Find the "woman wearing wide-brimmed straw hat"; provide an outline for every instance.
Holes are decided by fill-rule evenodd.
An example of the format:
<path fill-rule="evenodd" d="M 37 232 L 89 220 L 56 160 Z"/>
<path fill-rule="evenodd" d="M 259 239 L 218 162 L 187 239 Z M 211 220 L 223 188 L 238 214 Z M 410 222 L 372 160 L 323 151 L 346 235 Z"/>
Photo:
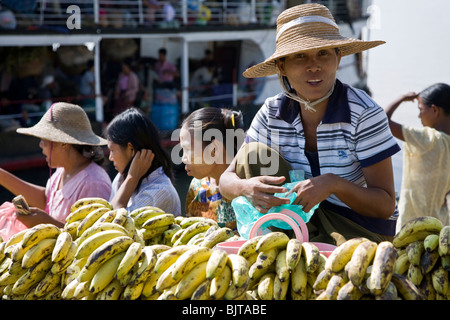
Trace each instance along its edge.
<path fill-rule="evenodd" d="M 19 219 L 26 225 L 30 227 L 40 223 L 52 223 L 60 227 L 64 225 L 66 216 L 70 213 L 70 207 L 76 200 L 86 197 L 100 197 L 108 200 L 111 192 L 111 181 L 107 173 L 100 165 L 105 158 L 101 146 L 106 145 L 106 140 L 96 135 L 93 131 L 87 115 L 80 106 L 63 102 L 57 102 L 50 107 L 37 124 L 29 128 L 19 128 L 16 132 L 36 137 L 40 139 L 39 145 L 45 157 L 49 167 L 56 169 L 47 182 L 45 187 L 29 183 L 0 168 L 0 184 L 15 195 L 22 194 L 31 207 L 32 215 L 18 215 Z"/>
<path fill-rule="evenodd" d="M 365 92 L 344 84 L 336 78 L 341 57 L 363 51 L 385 43 L 381 41 L 365 41 L 343 37 L 332 15 L 325 6 L 318 4 L 303 4 L 282 11 L 277 20 L 276 51 L 271 57 L 245 71 L 243 76 L 251 78 L 278 74 L 283 92 L 273 97 L 268 98 L 253 120 L 244 144 L 234 161 L 220 179 L 220 190 L 229 200 L 242 195 L 247 197 L 259 211 L 266 212 L 269 208 L 289 203 L 288 199 L 276 197 L 270 194 L 287 192 L 281 185 L 289 180 L 289 170 L 294 169 L 305 170 L 305 180 L 299 182 L 293 190 L 297 195 L 294 204 L 302 205 L 305 212 L 321 203 L 308 224 L 310 240 L 338 244 L 349 237 L 364 236 L 378 242 L 392 237 L 395 232 L 395 222 L 392 218 L 396 211 L 392 164 L 390 157 L 400 149 L 389 129 L 387 120 L 383 110 Z M 255 151 L 260 157 L 260 161 L 266 168 L 251 163 Z M 269 159 L 275 160 L 275 168 L 267 166 Z M 266 151 L 266 145 L 273 148 Z M 268 173 L 273 168 L 278 170 Z"/>

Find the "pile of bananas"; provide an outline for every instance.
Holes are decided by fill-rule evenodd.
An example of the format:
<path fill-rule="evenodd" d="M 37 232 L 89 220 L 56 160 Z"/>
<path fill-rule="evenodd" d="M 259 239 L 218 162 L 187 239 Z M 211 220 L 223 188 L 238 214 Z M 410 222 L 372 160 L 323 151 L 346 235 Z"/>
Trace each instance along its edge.
<path fill-rule="evenodd" d="M 432 217 L 421 217 L 408 222 L 402 227 L 394 238 L 393 243 L 397 250 L 398 256 L 395 266 L 395 272 L 408 280 L 415 285 L 420 293 L 422 298 L 428 300 L 446 300 L 450 299 L 450 292 L 448 282 L 448 273 L 450 270 L 450 226 L 443 226 L 441 222 L 437 219 Z"/>
<path fill-rule="evenodd" d="M 297 300 L 314 300 L 317 296 L 313 290 L 313 286 L 318 276 L 325 266 L 327 260 L 326 256 L 322 254 L 314 243 L 308 242 L 303 243 L 297 239 L 290 239 L 285 233 L 279 232 L 272 232 L 270 233 L 252 238 L 245 242 L 239 249 L 238 254 L 246 259 L 249 265 L 249 279 L 248 294 L 258 300 L 284 300 L 288 299 Z"/>

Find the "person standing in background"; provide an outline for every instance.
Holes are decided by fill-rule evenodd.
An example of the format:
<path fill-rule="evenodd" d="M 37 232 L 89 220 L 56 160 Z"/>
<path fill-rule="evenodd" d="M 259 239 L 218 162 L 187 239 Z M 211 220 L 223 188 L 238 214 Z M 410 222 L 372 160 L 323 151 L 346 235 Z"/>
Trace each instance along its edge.
<path fill-rule="evenodd" d="M 396 227 L 397 232 L 407 221 L 423 216 L 432 216 L 439 219 L 445 225 L 450 225 L 450 96 L 450 85 L 443 83 L 437 83 L 428 87 L 419 93 L 412 92 L 402 95 L 390 104 L 384 108 L 389 120 L 390 129 L 395 137 L 403 141 L 403 168 L 402 181 L 398 205 L 399 215 Z M 423 128 L 418 128 L 400 124 L 390 119 L 402 102 L 418 101 L 419 115 Z"/>

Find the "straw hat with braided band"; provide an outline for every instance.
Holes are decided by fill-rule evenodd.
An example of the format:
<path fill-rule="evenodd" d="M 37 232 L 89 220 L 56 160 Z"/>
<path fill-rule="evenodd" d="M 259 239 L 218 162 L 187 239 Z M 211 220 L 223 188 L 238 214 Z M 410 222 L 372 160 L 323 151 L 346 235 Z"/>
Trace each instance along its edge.
<path fill-rule="evenodd" d="M 262 77 L 277 74 L 276 60 L 296 53 L 317 49 L 336 48 L 340 49 L 342 56 L 353 54 L 366 50 L 385 43 L 384 41 L 364 41 L 356 39 L 344 37 L 339 33 L 339 28 L 327 7 L 320 4 L 311 3 L 295 6 L 284 11 L 277 17 L 276 50 L 274 54 L 263 62 L 247 69 L 243 74 L 245 77 L 250 78 Z"/>
<path fill-rule="evenodd" d="M 29 135 L 42 139 L 57 142 L 80 145 L 84 145 L 99 146 L 108 144 L 106 140 L 96 135 L 93 131 L 88 117 L 85 111 L 80 106 L 63 102 L 57 102 L 50 107 L 37 124 L 29 128 L 21 128 L 17 129 L 18 133 Z"/>

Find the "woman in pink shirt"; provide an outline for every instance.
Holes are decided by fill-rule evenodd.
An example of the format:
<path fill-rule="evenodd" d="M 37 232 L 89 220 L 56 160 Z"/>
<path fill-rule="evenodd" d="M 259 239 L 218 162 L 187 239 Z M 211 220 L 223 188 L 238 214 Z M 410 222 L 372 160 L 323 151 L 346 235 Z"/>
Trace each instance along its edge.
<path fill-rule="evenodd" d="M 76 200 L 86 197 L 100 197 L 108 200 L 111 192 L 111 181 L 107 173 L 100 165 L 104 159 L 104 154 L 101 146 L 107 144 L 106 140 L 96 135 L 92 130 L 87 114 L 80 106 L 62 102 L 58 102 L 52 105 L 37 124 L 29 128 L 19 128 L 16 132 L 36 137 L 41 139 L 39 145 L 50 168 L 56 168 L 55 172 L 51 175 L 45 187 L 29 183 L 0 168 L 0 184 L 15 195 L 22 194 L 30 205 L 31 215 L 17 215 L 19 220 L 28 227 L 43 223 L 52 223 L 59 227 L 64 225 L 65 219 L 70 212 L 70 207 Z"/>

